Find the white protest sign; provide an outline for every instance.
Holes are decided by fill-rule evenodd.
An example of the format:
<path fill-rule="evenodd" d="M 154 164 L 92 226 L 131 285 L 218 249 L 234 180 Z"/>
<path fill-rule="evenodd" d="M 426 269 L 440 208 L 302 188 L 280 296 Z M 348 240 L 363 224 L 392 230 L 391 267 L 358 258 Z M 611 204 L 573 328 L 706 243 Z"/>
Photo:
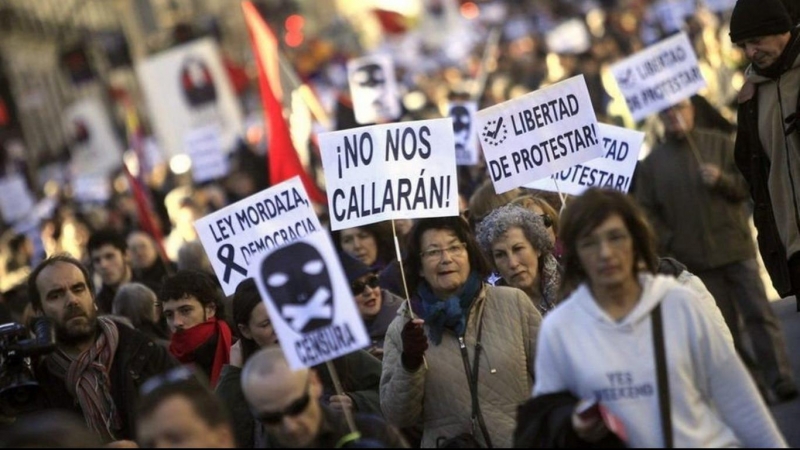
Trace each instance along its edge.
<path fill-rule="evenodd" d="M 321 224 L 298 176 L 257 193 L 195 221 L 194 225 L 202 244 L 226 295 L 232 295 L 240 282 L 248 277 L 248 268 L 261 253 L 287 244 L 322 229 Z"/>
<path fill-rule="evenodd" d="M 77 101 L 70 105 L 65 111 L 62 118 L 64 127 L 71 140 L 72 157 L 70 163 L 70 170 L 73 176 L 105 176 L 110 174 L 121 166 L 122 162 L 123 146 L 115 131 L 110 118 L 112 115 L 107 109 L 99 97 L 90 96 Z"/>
<path fill-rule="evenodd" d="M 390 219 L 404 219 L 458 215 L 458 192 L 452 119 L 447 118 L 380 125 L 320 134 L 319 138 L 332 230 L 354 227 Z"/>
<path fill-rule="evenodd" d="M 707 85 L 699 69 L 697 59 L 688 37 L 685 33 L 681 33 L 635 54 L 609 67 L 625 99 L 634 121 L 639 121 L 652 114 L 657 113 L 693 95 Z"/>
<path fill-rule="evenodd" d="M 603 124 L 598 124 L 599 134 L 602 140 L 604 149 L 604 156 L 576 165 L 544 179 L 525 185 L 525 187 L 536 189 L 573 195 L 580 195 L 590 187 L 601 187 L 614 189 L 625 193 L 629 191 L 632 178 L 643 143 L 645 134 L 641 132 L 624 128 Z"/>
<path fill-rule="evenodd" d="M 713 12 L 723 12 L 732 10 L 736 4 L 736 0 L 703 0 L 703 1 L 708 9 Z"/>
<path fill-rule="evenodd" d="M 661 24 L 663 32 L 670 34 L 681 30 L 684 26 L 686 17 L 694 15 L 696 9 L 695 0 L 662 0 L 651 6 L 653 12 Z"/>
<path fill-rule="evenodd" d="M 218 47 L 212 38 L 202 38 L 170 49 L 147 58 L 135 67 L 142 91 L 147 101 L 148 110 L 154 130 L 165 156 L 170 157 L 184 153 L 184 138 L 191 130 L 214 124 L 220 128 L 222 149 L 227 153 L 235 147 L 236 139 L 242 135 L 243 123 L 241 108 L 221 59 Z"/>
<path fill-rule="evenodd" d="M 497 193 L 501 193 L 549 176 L 574 165 L 602 156 L 602 144 L 598 135 L 596 118 L 583 74 L 495 106 L 477 112 L 478 129 L 489 173 Z"/>
<path fill-rule="evenodd" d="M 389 55 L 372 55 L 348 61 L 347 66 L 349 85 L 351 93 L 356 121 L 361 124 L 368 124 L 383 121 L 393 121 L 399 118 L 401 111 L 399 100 L 399 93 L 396 80 L 393 62 Z"/>
<path fill-rule="evenodd" d="M 111 198 L 111 188 L 109 180 L 106 176 L 83 176 L 72 179 L 73 196 L 80 202 L 97 203 L 101 203 L 105 202 Z"/>
<path fill-rule="evenodd" d="M 586 52 L 591 47 L 591 37 L 583 19 L 571 19 L 561 24 L 549 32 L 546 36 L 547 49 L 553 53 L 562 54 L 578 54 Z"/>
<path fill-rule="evenodd" d="M 214 125 L 211 125 L 192 130 L 185 135 L 185 149 L 192 162 L 192 174 L 194 183 L 200 183 L 221 178 L 227 174 L 229 169 L 227 156 L 221 144 L 221 134 L 218 126 Z"/>
<path fill-rule="evenodd" d="M 29 189 L 25 180 L 20 174 L 11 174 L 0 179 L 0 212 L 4 221 L 8 224 L 12 224 L 24 218 L 33 211 L 35 204 L 35 200 Z"/>
<path fill-rule="evenodd" d="M 477 103 L 472 101 L 466 101 L 464 102 L 450 102 L 447 107 L 448 115 L 453 121 L 453 129 L 455 145 L 456 165 L 475 165 L 479 162 L 475 116 L 477 109 Z"/>
<path fill-rule="evenodd" d="M 356 306 L 349 284 L 328 233 L 315 233 L 283 247 L 269 250 L 255 261 L 250 267 L 284 353 L 291 368 L 295 370 L 325 362 L 368 346 L 371 342 Z"/>

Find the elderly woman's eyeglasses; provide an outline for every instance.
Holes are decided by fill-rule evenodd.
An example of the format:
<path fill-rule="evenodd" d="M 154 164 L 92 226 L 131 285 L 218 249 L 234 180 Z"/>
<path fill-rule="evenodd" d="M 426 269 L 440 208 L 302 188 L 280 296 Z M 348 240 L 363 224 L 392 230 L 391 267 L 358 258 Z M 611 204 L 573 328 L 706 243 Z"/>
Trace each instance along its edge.
<path fill-rule="evenodd" d="M 296 417 L 306 410 L 311 400 L 310 391 L 310 375 L 307 380 L 303 395 L 281 411 L 275 412 L 254 412 L 255 419 L 267 425 L 275 425 L 281 422 L 285 416 Z"/>
<path fill-rule="evenodd" d="M 463 241 L 443 249 L 432 249 L 421 252 L 420 255 L 423 260 L 432 261 L 438 261 L 442 258 L 445 253 L 451 257 L 455 257 L 463 255 L 466 245 Z"/>
<path fill-rule="evenodd" d="M 551 217 L 549 215 L 542 213 L 544 214 L 539 214 L 539 216 L 542 220 L 545 227 L 545 228 L 549 228 L 553 225 L 553 221 Z"/>
<path fill-rule="evenodd" d="M 367 287 L 374 289 L 379 286 L 379 279 L 377 275 L 372 275 L 364 281 L 357 280 L 351 283 L 351 288 L 353 295 L 362 295 Z"/>

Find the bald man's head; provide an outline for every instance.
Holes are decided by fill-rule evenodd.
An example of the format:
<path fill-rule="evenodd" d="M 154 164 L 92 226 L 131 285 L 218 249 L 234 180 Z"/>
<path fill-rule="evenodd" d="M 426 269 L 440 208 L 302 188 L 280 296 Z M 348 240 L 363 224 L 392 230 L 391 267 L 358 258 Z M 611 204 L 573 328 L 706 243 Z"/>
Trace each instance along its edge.
<path fill-rule="evenodd" d="M 260 350 L 249 358 L 242 372 L 242 386 L 245 397 L 256 419 L 261 421 L 269 432 L 285 447 L 297 447 L 308 446 L 316 439 L 320 429 L 322 414 L 319 399 L 322 393 L 322 387 L 315 373 L 309 369 L 291 370 L 280 347 L 274 346 Z"/>

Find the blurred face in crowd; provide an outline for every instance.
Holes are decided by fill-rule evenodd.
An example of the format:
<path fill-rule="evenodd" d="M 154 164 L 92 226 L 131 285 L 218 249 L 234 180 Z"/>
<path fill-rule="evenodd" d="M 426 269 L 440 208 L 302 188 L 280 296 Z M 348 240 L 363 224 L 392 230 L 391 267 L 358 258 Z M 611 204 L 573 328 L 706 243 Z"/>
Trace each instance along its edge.
<path fill-rule="evenodd" d="M 435 295 L 440 298 L 446 298 L 458 291 L 467 281 L 471 269 L 466 244 L 460 240 L 453 231 L 445 229 L 430 229 L 423 232 L 421 238 L 421 257 L 422 267 L 420 275 L 427 281 Z"/>
<path fill-rule="evenodd" d="M 378 277 L 372 273 L 368 273 L 351 283 L 351 289 L 353 293 L 360 315 L 365 318 L 373 318 L 380 312 L 382 304 L 382 295 Z"/>
<path fill-rule="evenodd" d="M 251 312 L 249 320 L 247 325 L 238 324 L 239 330 L 245 338 L 253 340 L 262 348 L 276 344 L 278 341 L 276 334 L 264 303 L 260 302 Z"/>
<path fill-rule="evenodd" d="M 685 100 L 665 110 L 658 114 L 664 126 L 667 134 L 680 137 L 683 136 L 694 128 L 695 120 L 695 110 L 690 100 Z"/>
<path fill-rule="evenodd" d="M 66 262 L 56 262 L 42 269 L 36 280 L 44 316 L 53 320 L 57 339 L 59 343 L 67 345 L 76 345 L 92 340 L 95 334 L 97 313 L 95 307 L 93 294 L 81 270 L 74 265 Z"/>
<path fill-rule="evenodd" d="M 593 289 L 609 289 L 618 287 L 631 281 L 635 281 L 635 267 L 636 259 L 632 237 L 623 220 L 619 215 L 614 214 L 589 233 L 577 240 L 576 247 L 579 259 Z"/>
<path fill-rule="evenodd" d="M 130 276 L 126 253 L 110 244 L 106 244 L 92 251 L 90 255 L 92 263 L 94 269 L 100 276 L 104 285 L 113 286 L 118 286 L 127 280 Z"/>
<path fill-rule="evenodd" d="M 492 244 L 492 257 L 499 274 L 512 286 L 520 289 L 529 294 L 539 290 L 539 270 L 538 263 L 540 254 L 533 247 L 524 234 L 522 229 L 518 227 L 512 227 Z"/>
<path fill-rule="evenodd" d="M 304 369 L 293 373 L 286 365 L 280 365 L 270 374 L 251 377 L 243 381 L 243 391 L 256 420 L 260 421 L 281 446 L 293 448 L 306 447 L 315 441 L 320 430 L 322 415 L 319 399 L 322 393 L 322 387 L 315 372 Z"/>
<path fill-rule="evenodd" d="M 145 232 L 132 232 L 127 239 L 127 244 L 131 262 L 132 269 L 145 269 L 152 266 L 156 262 L 158 255 L 155 243 Z"/>
<path fill-rule="evenodd" d="M 162 303 L 163 314 L 172 333 L 187 330 L 206 321 L 215 316 L 216 309 L 213 303 L 203 306 L 199 300 L 193 295 L 187 295 L 179 299 L 168 299 Z"/>
<path fill-rule="evenodd" d="M 789 32 L 782 34 L 763 36 L 746 39 L 735 44 L 744 51 L 747 58 L 757 67 L 762 69 L 767 68 L 774 64 L 779 58 L 783 52 L 791 37 Z"/>
<path fill-rule="evenodd" d="M 193 405 L 184 395 L 173 395 L 162 401 L 150 414 L 139 419 L 137 430 L 137 441 L 142 447 L 149 448 L 236 448 L 232 430 L 228 424 L 210 425 L 198 414 Z"/>
<path fill-rule="evenodd" d="M 377 260 L 378 254 L 378 247 L 375 237 L 370 233 L 361 228 L 356 227 L 348 229 L 342 230 L 340 234 L 340 244 L 343 250 L 352 256 L 358 259 L 366 265 L 371 266 Z"/>

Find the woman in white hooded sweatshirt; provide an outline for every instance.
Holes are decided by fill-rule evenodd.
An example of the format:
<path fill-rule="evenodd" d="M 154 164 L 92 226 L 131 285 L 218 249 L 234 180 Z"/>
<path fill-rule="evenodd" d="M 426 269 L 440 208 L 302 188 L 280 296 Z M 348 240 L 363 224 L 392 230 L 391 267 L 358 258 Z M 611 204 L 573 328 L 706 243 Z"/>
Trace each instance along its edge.
<path fill-rule="evenodd" d="M 579 399 L 596 400 L 622 422 L 629 447 L 664 447 L 651 319 L 651 312 L 661 303 L 671 415 L 670 427 L 675 447 L 786 447 L 785 442 L 756 387 L 732 346 L 699 303 L 696 293 L 680 285 L 674 278 L 656 275 L 657 261 L 652 230 L 631 198 L 620 192 L 593 188 L 569 204 L 561 219 L 561 236 L 564 246 L 562 295 L 567 298 L 544 319 L 539 335 L 535 368 L 534 397 L 567 391 Z M 583 419 L 574 410 L 571 416 L 572 431 L 583 441 L 595 442 L 605 437 L 609 430 L 598 415 Z"/>

